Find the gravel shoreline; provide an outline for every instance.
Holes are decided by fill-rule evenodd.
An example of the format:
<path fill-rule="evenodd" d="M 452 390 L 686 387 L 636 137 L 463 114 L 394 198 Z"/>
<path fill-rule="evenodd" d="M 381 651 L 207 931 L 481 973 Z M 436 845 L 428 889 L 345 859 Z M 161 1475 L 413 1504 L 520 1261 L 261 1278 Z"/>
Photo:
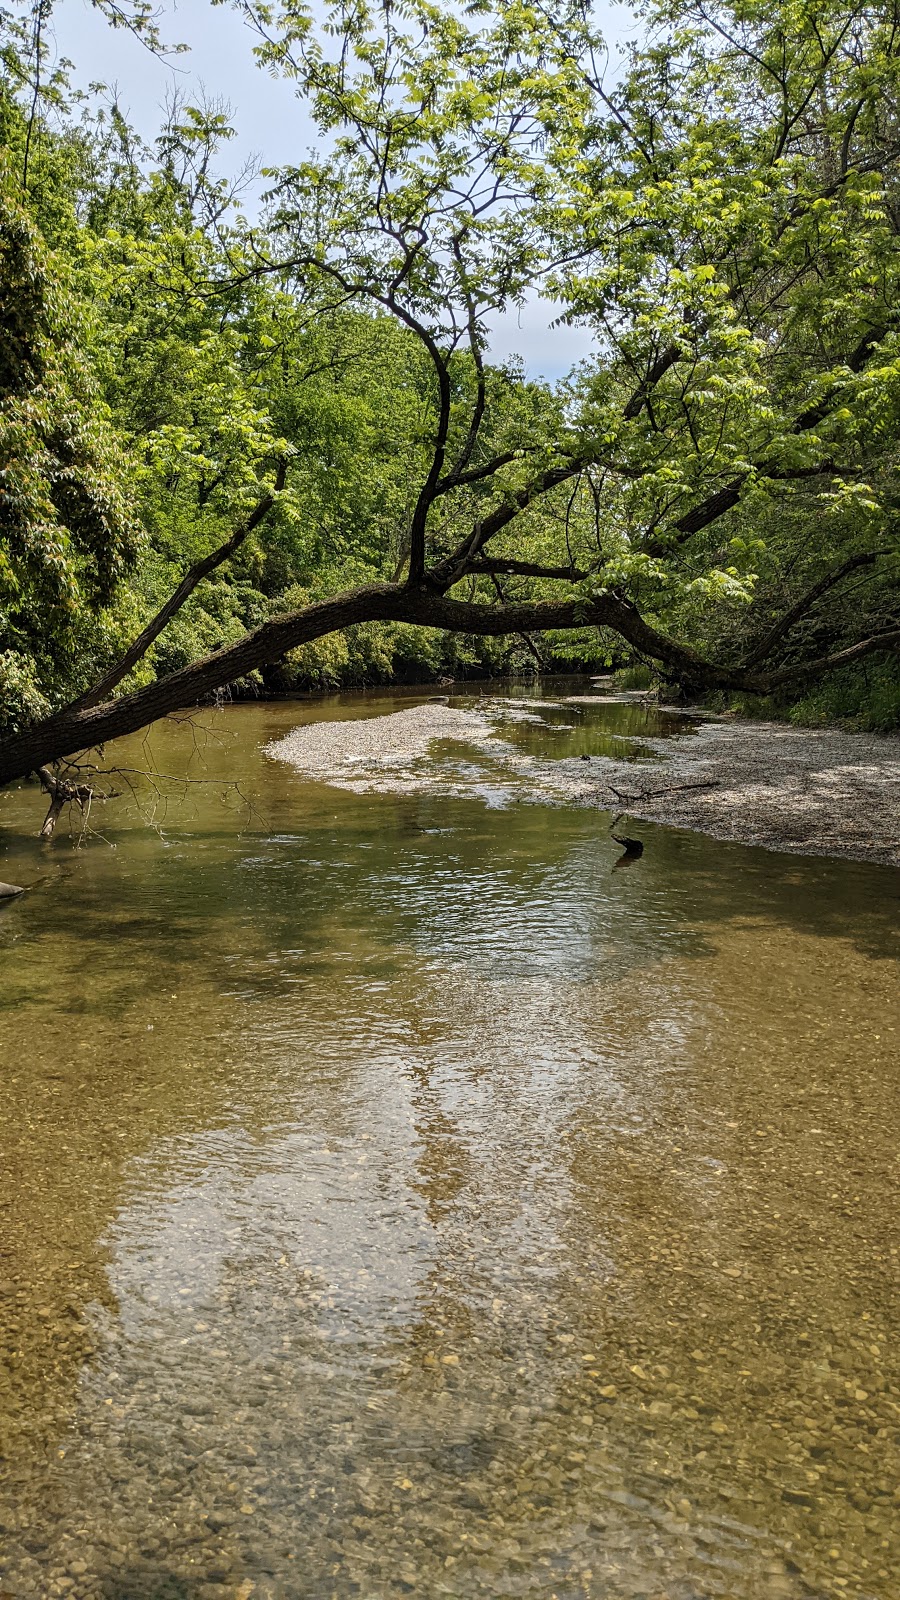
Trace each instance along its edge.
<path fill-rule="evenodd" d="M 795 728 L 784 724 L 705 719 L 687 736 L 636 740 L 647 756 L 619 761 L 608 757 L 543 759 L 525 754 L 503 738 L 503 721 L 538 718 L 541 703 L 489 700 L 477 710 L 463 709 L 435 700 L 394 713 L 345 722 L 318 722 L 298 727 L 265 751 L 311 777 L 359 792 L 435 793 L 488 796 L 493 803 L 529 802 L 590 806 L 779 851 L 843 857 L 900 866 L 900 737 Z M 604 704 L 602 695 L 554 699 L 547 705 Z"/>

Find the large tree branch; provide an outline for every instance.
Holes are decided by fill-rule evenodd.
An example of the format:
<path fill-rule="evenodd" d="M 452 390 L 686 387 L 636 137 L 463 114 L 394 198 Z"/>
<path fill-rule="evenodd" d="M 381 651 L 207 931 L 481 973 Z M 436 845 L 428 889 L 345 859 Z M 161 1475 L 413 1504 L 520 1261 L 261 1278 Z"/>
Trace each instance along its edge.
<path fill-rule="evenodd" d="M 900 654 L 900 627 L 869 637 L 841 650 L 762 675 L 757 679 L 758 691 L 765 694 L 781 687 L 818 677 L 876 653 Z"/>
<path fill-rule="evenodd" d="M 635 420 L 645 408 L 655 387 L 667 373 L 686 356 L 688 345 L 674 342 L 663 348 L 635 389 L 623 408 L 622 415 L 625 421 Z M 821 199 L 833 196 L 847 183 L 849 170 L 844 160 L 840 178 L 821 191 L 790 208 L 782 228 L 785 228 L 808 213 L 812 205 Z M 861 371 L 873 349 L 889 331 L 891 324 L 885 322 L 868 333 L 848 358 L 846 365 L 854 372 Z M 808 408 L 795 420 L 794 431 L 801 432 L 823 420 L 834 404 L 834 395 L 828 394 L 814 405 Z M 860 103 L 855 109 L 847 130 L 848 137 L 864 103 Z M 853 171 L 869 170 L 867 165 L 855 166 Z M 722 264 L 724 256 L 719 255 L 718 264 Z"/>
<path fill-rule="evenodd" d="M 779 468 L 763 460 L 739 474 L 728 484 L 713 492 L 674 522 L 668 535 L 647 544 L 646 548 L 649 554 L 663 554 L 674 539 L 678 544 L 709 526 L 737 505 L 750 476 L 767 477 L 774 481 L 795 481 L 838 470 L 834 462 L 829 461 L 816 466 L 792 468 Z M 789 431 L 795 435 L 810 431 L 824 421 L 843 396 L 845 380 L 838 378 L 829 385 L 820 400 L 796 415 Z M 884 322 L 869 331 L 860 341 L 843 363 L 852 375 L 860 373 L 874 351 L 893 326 L 894 322 Z"/>
<path fill-rule="evenodd" d="M 681 360 L 683 353 L 682 345 L 671 344 L 656 359 L 646 375 L 640 382 L 623 408 L 622 415 L 624 420 L 633 420 L 637 418 L 645 406 L 652 390 L 673 366 Z"/>
<path fill-rule="evenodd" d="M 436 362 L 438 383 L 438 418 L 431 463 L 425 480 L 419 492 L 410 525 L 409 584 L 419 584 L 425 576 L 426 538 L 428 515 L 439 489 L 450 425 L 451 409 L 451 387 L 446 362 Z"/>
<path fill-rule="evenodd" d="M 196 703 L 231 681 L 280 658 L 298 645 L 359 623 L 375 620 L 409 622 L 456 632 L 489 635 L 540 632 L 589 624 L 612 627 L 638 648 L 696 682 L 713 674 L 718 685 L 729 686 L 737 679 L 729 669 L 718 670 L 687 647 L 654 630 L 629 603 L 610 595 L 587 600 L 542 601 L 501 607 L 457 601 L 410 585 L 383 584 L 361 587 L 267 622 L 235 643 L 120 699 L 91 707 L 71 707 L 0 746 L 0 784 L 21 777 L 50 761 L 134 732 L 166 714 Z"/>
<path fill-rule="evenodd" d="M 447 356 L 440 348 L 436 338 L 427 325 L 396 297 L 423 246 L 424 237 L 419 237 L 411 245 L 402 233 L 386 227 L 382 230 L 399 242 L 405 255 L 398 271 L 387 286 L 352 280 L 333 263 L 314 254 L 299 254 L 277 261 L 271 261 L 260 253 L 255 267 L 231 280 L 233 286 L 262 276 L 286 274 L 301 268 L 317 272 L 336 284 L 348 298 L 367 299 L 389 311 L 421 341 L 433 366 L 438 390 L 438 415 L 429 470 L 417 496 L 410 524 L 409 555 L 409 583 L 420 583 L 424 573 L 427 519 L 443 471 L 450 426 L 452 398 Z"/>
<path fill-rule="evenodd" d="M 455 468 L 441 479 L 434 491 L 434 500 L 458 488 L 482 481 L 494 475 L 504 466 L 521 457 L 523 451 L 516 449 L 502 453 L 475 467 L 462 471 Z"/>
<path fill-rule="evenodd" d="M 795 418 L 792 429 L 795 434 L 809 431 L 825 420 L 842 396 L 844 380 L 839 378 L 829 385 L 819 401 L 808 407 Z M 852 374 L 857 375 L 862 371 L 876 348 L 896 324 L 896 318 L 876 326 L 865 335 L 846 359 L 844 364 Z"/>
<path fill-rule="evenodd" d="M 400 608 L 405 590 L 397 585 L 378 585 L 350 591 L 263 624 L 233 643 L 143 688 L 102 705 L 80 708 L 72 705 L 0 746 L 0 784 L 25 774 L 53 760 L 133 732 L 157 718 L 196 703 L 223 686 L 279 658 L 298 645 L 360 622 L 392 618 Z"/>
<path fill-rule="evenodd" d="M 582 458 L 561 466 L 548 469 L 523 488 L 510 493 L 507 499 L 476 524 L 473 530 L 450 555 L 427 570 L 426 581 L 431 590 L 443 593 L 467 574 L 487 542 L 512 522 L 526 508 L 552 489 L 578 475 L 588 463 Z"/>
<path fill-rule="evenodd" d="M 833 460 L 802 467 L 779 467 L 764 458 L 694 506 L 672 524 L 669 534 L 646 545 L 649 554 L 664 554 L 673 540 L 679 544 L 714 523 L 737 505 L 750 476 L 764 477 L 777 482 L 806 481 L 839 469 Z M 546 474 L 521 494 L 515 505 L 502 508 L 481 522 L 471 537 L 451 556 L 426 574 L 429 584 L 447 589 L 470 569 L 471 560 L 490 538 L 510 521 L 530 501 L 566 478 Z M 653 388 L 681 357 L 681 348 L 672 344 L 662 352 L 623 408 L 623 420 L 635 420 L 649 401 Z M 790 431 L 795 434 L 810 431 L 827 417 L 842 396 L 843 382 L 837 379 L 816 404 L 805 409 L 794 420 Z M 430 501 L 465 482 L 474 482 L 490 476 L 514 457 L 500 456 L 460 478 L 449 474 L 435 485 Z M 885 323 L 871 330 L 848 356 L 844 365 L 854 374 L 860 372 L 891 326 Z M 445 573 L 455 564 L 457 576 L 447 583 Z M 589 463 L 585 460 L 565 476 L 570 477 Z"/>
<path fill-rule="evenodd" d="M 204 578 L 230 558 L 257 526 L 263 521 L 275 503 L 275 494 L 284 488 L 287 465 L 283 460 L 278 467 L 274 489 L 262 496 L 248 516 L 227 541 L 192 566 L 173 593 L 114 665 L 90 688 L 72 703 L 71 709 L 84 709 L 98 704 L 105 700 L 145 654 Z"/>
<path fill-rule="evenodd" d="M 480 333 L 475 305 L 462 257 L 460 238 L 457 234 L 452 240 L 452 253 L 457 266 L 457 276 L 465 306 L 469 345 L 476 374 L 476 396 L 465 440 L 453 468 L 442 481 L 447 489 L 459 483 L 472 457 L 484 417 L 487 399 L 486 379 Z"/>
<path fill-rule="evenodd" d="M 496 558 L 481 558 L 470 562 L 468 569 L 468 573 L 474 573 L 522 576 L 572 582 L 578 582 L 587 578 L 587 573 L 580 571 L 573 566 L 555 566 L 512 559 Z"/>
<path fill-rule="evenodd" d="M 763 636 L 744 659 L 744 668 L 748 669 L 765 660 L 801 617 L 807 613 L 821 596 L 830 591 L 852 572 L 873 565 L 881 556 L 891 552 L 882 550 L 857 554 L 849 558 L 838 568 L 825 576 L 803 594 L 776 622 Z"/>
<path fill-rule="evenodd" d="M 739 475 L 728 484 L 713 492 L 674 522 L 668 535 L 647 543 L 644 548 L 651 554 L 665 554 L 673 539 L 678 544 L 714 523 L 738 504 L 747 481 L 752 475 L 775 482 L 794 482 L 808 480 L 836 471 L 836 464 L 830 460 L 817 465 L 804 467 L 780 468 L 763 461 Z"/>
<path fill-rule="evenodd" d="M 718 665 L 651 626 L 629 602 L 611 594 L 499 606 L 469 603 L 408 585 L 380 584 L 345 592 L 282 617 L 273 618 L 238 641 L 134 693 L 96 707 L 71 707 L 0 745 L 0 784 L 12 781 L 61 758 L 137 731 L 156 719 L 196 703 L 233 680 L 281 657 L 301 644 L 359 623 L 378 620 L 410 623 L 474 635 L 530 634 L 589 625 L 610 628 L 643 654 L 661 663 L 667 672 L 696 689 L 740 689 L 763 694 L 784 683 L 803 679 L 877 651 L 900 649 L 900 630 L 891 630 L 830 656 L 764 675 Z"/>

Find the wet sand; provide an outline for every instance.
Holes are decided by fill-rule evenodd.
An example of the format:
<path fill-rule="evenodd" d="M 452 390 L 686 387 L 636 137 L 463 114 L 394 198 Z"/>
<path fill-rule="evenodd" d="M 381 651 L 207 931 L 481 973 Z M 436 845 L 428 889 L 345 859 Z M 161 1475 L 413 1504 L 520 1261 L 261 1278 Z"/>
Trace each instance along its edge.
<path fill-rule="evenodd" d="M 432 759 L 441 742 L 477 749 L 515 786 L 512 797 L 517 801 L 592 806 L 782 852 L 846 857 L 900 866 L 900 737 L 796 728 L 783 724 L 707 718 L 685 737 L 640 739 L 640 758 L 542 759 L 523 752 L 502 736 L 509 719 L 536 720 L 542 705 L 603 705 L 603 696 L 589 696 L 538 702 L 484 701 L 478 710 L 458 708 L 437 700 L 388 715 L 345 722 L 324 722 L 298 727 L 266 751 L 306 774 L 353 791 L 477 793 L 471 777 L 454 773 Z"/>

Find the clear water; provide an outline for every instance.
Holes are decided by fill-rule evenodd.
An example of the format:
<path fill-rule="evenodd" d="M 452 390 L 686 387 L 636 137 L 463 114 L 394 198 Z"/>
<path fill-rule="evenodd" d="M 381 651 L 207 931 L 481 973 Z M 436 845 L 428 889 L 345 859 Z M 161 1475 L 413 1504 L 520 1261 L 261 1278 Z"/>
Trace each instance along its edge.
<path fill-rule="evenodd" d="M 691 733 L 694 726 L 688 717 L 662 711 L 653 705 L 645 705 L 634 699 L 610 699 L 593 706 L 572 700 L 562 705 L 542 705 L 526 715 L 498 719 L 498 735 L 517 749 L 540 760 L 606 756 L 617 760 L 652 757 L 653 753 L 643 741 L 649 738 L 673 737 Z M 477 700 L 456 698 L 453 704 L 478 706 Z"/>
<path fill-rule="evenodd" d="M 83 844 L 38 845 L 41 800 L 33 788 L 0 796 L 0 877 L 36 886 L 0 914 L 0 1595 L 86 1600 L 261 1600 L 392 1595 L 677 1600 L 895 1600 L 900 1591 L 900 1368 L 897 1204 L 900 874 L 856 864 L 781 856 L 643 825 L 644 857 L 620 873 L 603 813 L 330 790 L 262 757 L 260 746 L 310 716 L 374 715 L 406 702 L 362 698 L 241 707 L 161 728 L 115 753 L 124 765 L 205 780 L 191 785 L 130 775 L 138 799 L 96 808 Z"/>

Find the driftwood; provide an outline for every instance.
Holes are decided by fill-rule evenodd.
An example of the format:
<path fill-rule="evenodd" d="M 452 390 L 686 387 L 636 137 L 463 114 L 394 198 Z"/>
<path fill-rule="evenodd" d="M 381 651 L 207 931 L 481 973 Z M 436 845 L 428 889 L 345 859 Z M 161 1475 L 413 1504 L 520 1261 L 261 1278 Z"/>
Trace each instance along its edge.
<path fill-rule="evenodd" d="M 715 787 L 719 786 L 720 780 L 710 780 L 695 783 L 670 785 L 658 790 L 643 792 L 636 795 L 625 795 L 610 785 L 610 790 L 620 800 L 628 804 L 643 803 L 656 797 L 673 793 Z M 614 841 L 623 847 L 624 853 L 615 864 L 615 868 L 630 865 L 641 857 L 645 847 L 643 841 L 620 835 L 614 831 L 627 813 L 619 813 L 610 826 L 610 833 Z"/>
<path fill-rule="evenodd" d="M 612 835 L 613 840 L 624 848 L 626 855 L 636 858 L 642 855 L 644 850 L 644 842 L 614 833 Z"/>
<path fill-rule="evenodd" d="M 618 825 L 625 814 L 620 813 L 610 826 L 610 834 L 614 841 L 622 846 L 625 852 L 624 862 L 625 857 L 632 859 L 638 859 L 644 852 L 644 842 L 625 836 L 621 836 L 613 831 Z"/>
<path fill-rule="evenodd" d="M 628 795 L 609 785 L 610 792 L 618 799 L 630 805 L 637 803 L 642 803 L 661 796 L 673 793 L 712 788 L 720 786 L 721 780 L 708 780 L 695 783 L 671 785 L 660 789 Z"/>

